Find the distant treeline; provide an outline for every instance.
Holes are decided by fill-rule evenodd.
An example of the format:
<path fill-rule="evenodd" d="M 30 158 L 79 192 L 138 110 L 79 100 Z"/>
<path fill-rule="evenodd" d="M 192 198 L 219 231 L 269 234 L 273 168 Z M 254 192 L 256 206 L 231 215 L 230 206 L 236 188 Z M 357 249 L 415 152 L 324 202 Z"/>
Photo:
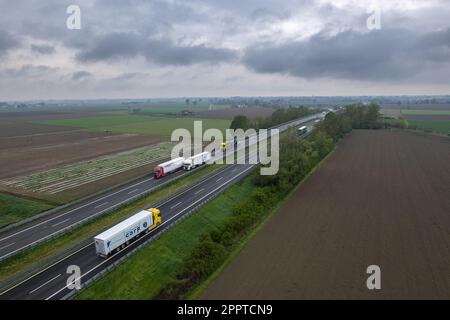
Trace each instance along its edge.
<path fill-rule="evenodd" d="M 274 111 L 271 116 L 263 118 L 261 117 L 254 120 L 249 120 L 246 116 L 242 115 L 238 115 L 234 117 L 230 126 L 231 129 L 238 129 L 238 128 L 246 130 L 250 128 L 258 129 L 269 128 L 286 122 L 304 117 L 312 114 L 318 112 L 305 107 L 293 107 L 291 106 L 287 108 L 279 108 Z"/>
<path fill-rule="evenodd" d="M 333 128 L 334 132 L 338 131 L 336 119 L 340 117 L 340 125 L 347 128 L 343 131 L 348 131 L 348 127 L 355 129 L 380 129 L 383 125 L 381 120 L 380 105 L 373 103 L 367 105 L 361 104 L 355 104 L 346 106 L 345 109 L 337 114 L 332 112 L 327 115 L 330 118 L 327 122 L 329 126 Z M 262 118 L 258 118 L 255 120 L 249 120 L 245 115 L 239 115 L 235 116 L 231 123 L 230 128 L 233 129 L 238 129 L 238 128 L 246 130 L 250 128 L 259 129 L 268 128 L 313 114 L 317 112 L 317 110 L 313 110 L 306 107 L 294 107 L 290 106 L 289 108 L 280 108 L 275 110 L 270 117 Z M 328 132 L 333 136 L 334 136 L 333 132 Z"/>

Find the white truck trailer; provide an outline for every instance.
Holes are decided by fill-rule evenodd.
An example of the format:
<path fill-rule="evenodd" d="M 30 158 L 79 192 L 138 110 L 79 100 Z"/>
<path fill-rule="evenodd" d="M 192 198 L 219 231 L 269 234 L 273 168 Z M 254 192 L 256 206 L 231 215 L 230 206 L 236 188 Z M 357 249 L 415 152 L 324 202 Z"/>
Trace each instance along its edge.
<path fill-rule="evenodd" d="M 188 171 L 206 163 L 207 162 L 211 159 L 211 153 L 209 152 L 204 152 L 193 156 L 184 160 L 184 170 Z"/>
<path fill-rule="evenodd" d="M 95 237 L 94 240 L 96 251 L 98 255 L 104 258 L 108 257 L 114 250 L 118 252 L 129 244 L 143 234 L 148 232 L 161 223 L 160 209 L 150 208 L 152 209 L 143 210 L 100 234 Z"/>
<path fill-rule="evenodd" d="M 179 157 L 161 164 L 160 164 L 154 168 L 154 179 L 158 179 L 167 175 L 168 174 L 178 170 L 183 167 L 184 161 L 185 160 L 183 157 Z"/>

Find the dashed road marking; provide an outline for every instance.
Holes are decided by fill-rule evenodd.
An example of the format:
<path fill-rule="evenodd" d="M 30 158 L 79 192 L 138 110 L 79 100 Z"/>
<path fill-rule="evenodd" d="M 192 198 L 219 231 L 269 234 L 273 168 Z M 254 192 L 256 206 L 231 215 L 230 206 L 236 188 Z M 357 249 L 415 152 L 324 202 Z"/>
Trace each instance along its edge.
<path fill-rule="evenodd" d="M 169 208 L 172 209 L 173 209 L 183 203 L 181 202 L 178 203 L 173 206 Z"/>
<path fill-rule="evenodd" d="M 70 220 L 70 218 L 68 218 L 62 221 L 52 225 L 52 227 L 55 227 L 64 223 Z"/>
<path fill-rule="evenodd" d="M 40 286 L 29 292 L 30 296 L 32 294 L 41 288 L 48 284 L 56 279 L 62 275 L 60 274 L 58 274 L 58 275 L 51 279 L 46 282 Z"/>

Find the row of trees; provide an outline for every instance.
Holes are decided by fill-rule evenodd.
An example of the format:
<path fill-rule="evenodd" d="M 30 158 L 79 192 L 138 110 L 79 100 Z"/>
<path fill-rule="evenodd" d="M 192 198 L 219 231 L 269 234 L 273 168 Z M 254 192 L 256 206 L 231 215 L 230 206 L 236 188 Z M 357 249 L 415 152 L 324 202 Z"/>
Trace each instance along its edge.
<path fill-rule="evenodd" d="M 254 120 L 249 119 L 243 115 L 239 115 L 235 116 L 230 126 L 231 129 L 241 129 L 246 130 L 250 128 L 258 129 L 269 128 L 283 123 L 303 117 L 307 116 L 313 113 L 309 108 L 303 107 L 295 107 L 291 106 L 288 108 L 279 108 L 274 111 L 270 117 L 263 118 L 261 117 Z"/>
<path fill-rule="evenodd" d="M 382 123 L 381 119 L 380 106 L 374 103 L 368 105 L 364 105 L 360 104 L 350 105 L 345 108 L 345 115 L 350 118 L 353 129 L 378 129 L 382 128 Z"/>

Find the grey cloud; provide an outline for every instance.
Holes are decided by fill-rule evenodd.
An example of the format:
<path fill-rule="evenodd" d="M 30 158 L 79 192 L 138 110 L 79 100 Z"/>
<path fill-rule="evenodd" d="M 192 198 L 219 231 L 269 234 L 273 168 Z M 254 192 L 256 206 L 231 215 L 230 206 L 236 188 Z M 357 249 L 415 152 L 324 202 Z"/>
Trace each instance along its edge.
<path fill-rule="evenodd" d="M 34 78 L 46 76 L 50 74 L 54 73 L 60 68 L 45 66 L 47 65 L 37 65 L 27 64 L 18 69 L 6 69 L 4 72 L 9 76 L 16 78 Z"/>
<path fill-rule="evenodd" d="M 20 42 L 14 37 L 9 33 L 5 31 L 0 29 L 0 56 L 6 53 L 6 52 L 19 46 Z"/>
<path fill-rule="evenodd" d="M 139 53 L 141 46 L 140 39 L 136 35 L 124 33 L 114 33 L 100 36 L 93 44 L 90 48 L 88 48 L 77 55 L 77 59 L 84 62 L 107 60 L 122 58 L 130 58 L 135 56 Z"/>
<path fill-rule="evenodd" d="M 90 72 L 84 71 L 80 71 L 73 73 L 72 78 L 72 80 L 80 80 L 80 79 L 92 77 L 92 74 Z"/>
<path fill-rule="evenodd" d="M 428 63 L 446 63 L 450 61 L 448 34 L 449 30 L 428 33 L 418 37 L 416 33 L 401 29 L 394 30 L 382 29 L 382 30 L 365 33 L 346 31 L 331 37 L 323 34 L 318 34 L 304 41 L 295 41 L 276 46 L 268 44 L 263 44 L 247 49 L 244 55 L 243 62 L 248 68 L 260 73 L 281 73 L 306 78 L 319 78 L 324 77 L 365 80 L 390 80 L 401 79 L 411 76 L 428 67 Z"/>
<path fill-rule="evenodd" d="M 91 62 L 107 60 L 127 59 L 142 55 L 149 61 L 162 65 L 168 65 L 183 66 L 201 63 L 216 63 L 230 61 L 236 57 L 235 51 L 227 49 L 209 47 L 203 44 L 197 45 L 177 45 L 168 39 L 157 40 L 151 39 L 147 39 L 143 36 L 127 33 L 113 33 L 101 36 L 88 48 L 77 55 L 78 60 L 84 62 Z"/>
<path fill-rule="evenodd" d="M 236 58 L 236 54 L 233 50 L 221 48 L 217 48 L 209 47 L 203 44 L 199 45 L 174 45 L 170 40 L 158 40 L 154 41 L 149 41 L 145 47 L 144 54 L 147 60 L 155 62 L 162 65 L 176 65 L 181 66 L 202 63 L 212 63 L 229 62 Z"/>
<path fill-rule="evenodd" d="M 31 47 L 31 51 L 34 52 L 41 54 L 52 54 L 56 52 L 56 50 L 53 46 L 49 45 L 38 45 L 32 44 Z"/>

